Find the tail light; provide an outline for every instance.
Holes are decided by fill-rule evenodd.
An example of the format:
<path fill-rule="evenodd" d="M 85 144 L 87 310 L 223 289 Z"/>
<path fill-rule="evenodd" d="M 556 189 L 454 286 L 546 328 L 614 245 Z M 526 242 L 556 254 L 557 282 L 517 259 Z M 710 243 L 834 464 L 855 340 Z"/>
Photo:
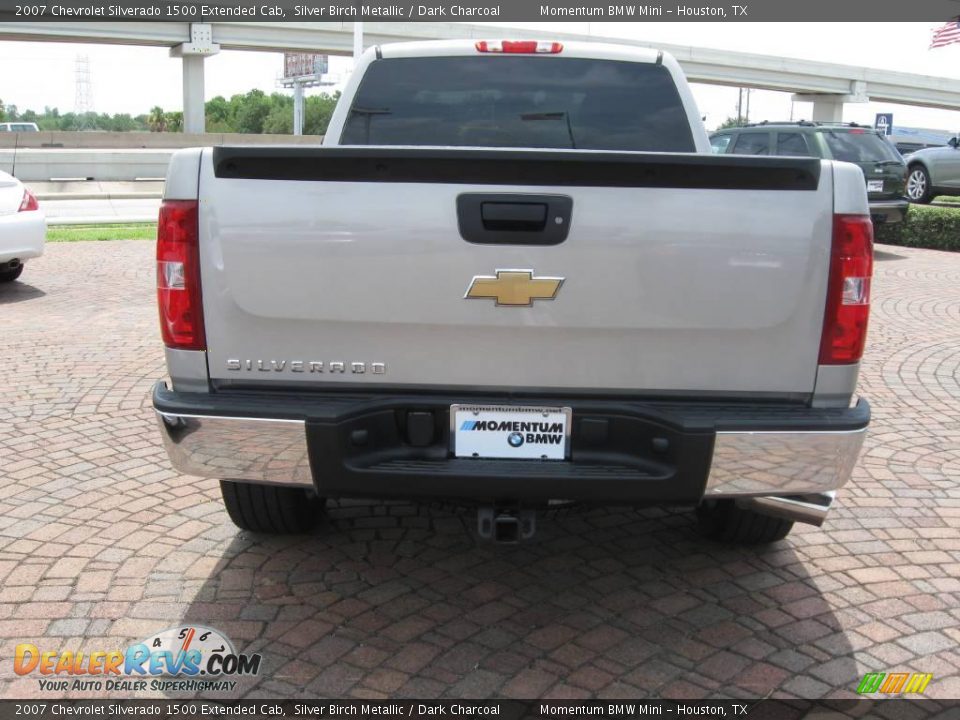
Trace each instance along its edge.
<path fill-rule="evenodd" d="M 482 53 L 529 54 L 560 54 L 563 49 L 563 43 L 543 41 L 516 41 L 504 40 L 502 41 L 478 41 L 475 46 L 477 51 Z"/>
<path fill-rule="evenodd" d="M 870 217 L 861 215 L 835 215 L 826 305 L 820 351 L 819 362 L 826 365 L 847 364 L 858 362 L 862 356 L 866 338 L 870 304 L 870 290 L 873 262 L 873 230 Z"/>
<path fill-rule="evenodd" d="M 202 309 L 199 256 L 198 202 L 194 200 L 163 200 L 159 214 L 156 252 L 157 268 L 157 287 L 162 339 L 167 347 L 189 350 L 205 350 L 205 342 Z"/>
<path fill-rule="evenodd" d="M 22 200 L 18 210 L 20 212 L 31 211 L 35 211 L 39 209 L 39 204 L 37 199 L 30 191 L 25 188 Z"/>

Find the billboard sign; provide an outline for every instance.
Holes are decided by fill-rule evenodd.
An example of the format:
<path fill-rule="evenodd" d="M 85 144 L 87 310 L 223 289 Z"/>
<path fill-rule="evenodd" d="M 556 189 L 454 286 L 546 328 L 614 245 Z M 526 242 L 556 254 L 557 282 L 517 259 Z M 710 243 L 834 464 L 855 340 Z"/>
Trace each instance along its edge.
<path fill-rule="evenodd" d="M 320 76 L 328 72 L 328 55 L 309 53 L 284 53 L 284 78 L 287 79 L 310 76 Z"/>

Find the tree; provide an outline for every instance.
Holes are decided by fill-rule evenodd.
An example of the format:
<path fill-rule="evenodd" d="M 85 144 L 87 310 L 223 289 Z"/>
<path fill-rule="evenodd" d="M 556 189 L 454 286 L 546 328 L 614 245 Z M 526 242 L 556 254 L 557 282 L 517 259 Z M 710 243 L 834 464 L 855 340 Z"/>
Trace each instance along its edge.
<path fill-rule="evenodd" d="M 154 106 L 150 111 L 147 117 L 147 124 L 151 132 L 162 132 L 166 131 L 167 115 L 160 106 Z"/>
<path fill-rule="evenodd" d="M 128 114 L 116 114 L 112 117 L 110 130 L 116 132 L 129 132 L 138 130 L 142 127 L 138 121 L 133 118 Z"/>
<path fill-rule="evenodd" d="M 293 103 L 289 105 L 281 104 L 275 104 L 271 109 L 270 113 L 265 120 L 263 126 L 263 132 L 270 134 L 291 134 L 293 131 Z"/>
<path fill-rule="evenodd" d="M 54 129 L 70 131 L 77 131 L 79 123 L 76 114 L 72 112 L 68 112 L 59 118 Z"/>
<path fill-rule="evenodd" d="M 255 89 L 243 96 L 234 96 L 231 101 L 239 99 L 236 115 L 236 131 L 242 133 L 260 134 L 264 132 L 264 122 L 270 113 L 272 101 L 262 91 Z"/>
<path fill-rule="evenodd" d="M 233 132 L 232 113 L 232 108 L 229 102 L 223 96 L 217 96 L 206 102 L 205 107 L 206 124 L 208 132 Z"/>
<path fill-rule="evenodd" d="M 165 114 L 165 128 L 167 132 L 183 132 L 183 113 L 180 111 L 172 111 Z"/>
<path fill-rule="evenodd" d="M 720 130 L 735 127 L 742 127 L 745 123 L 744 119 L 733 116 L 729 116 L 715 129 Z"/>
<path fill-rule="evenodd" d="M 0 101 L 0 121 L 4 121 L 6 116 L 4 103 L 3 102 L 1 98 Z"/>
<path fill-rule="evenodd" d="M 317 135 L 325 135 L 332 115 L 340 95 L 339 91 L 332 96 L 323 94 L 306 98 L 304 134 Z"/>
<path fill-rule="evenodd" d="M 245 94 L 237 94 L 228 99 L 218 95 L 207 102 L 205 108 L 207 132 L 224 133 L 255 133 L 290 134 L 293 129 L 293 99 L 289 94 L 277 93 L 267 94 L 259 90 L 253 90 Z M 122 112 L 111 116 L 105 113 L 87 113 L 81 116 L 71 112 L 61 114 L 57 108 L 45 107 L 42 112 L 27 110 L 19 115 L 16 106 L 0 104 L 0 116 L 12 121 L 36 122 L 41 130 L 60 131 L 96 130 L 122 132 L 149 130 L 153 132 L 183 132 L 183 114 L 179 111 L 164 111 L 162 107 L 156 105 L 147 113 L 134 116 Z M 320 135 L 325 133 L 339 96 L 339 92 L 332 96 L 324 94 L 305 97 L 304 133 Z"/>

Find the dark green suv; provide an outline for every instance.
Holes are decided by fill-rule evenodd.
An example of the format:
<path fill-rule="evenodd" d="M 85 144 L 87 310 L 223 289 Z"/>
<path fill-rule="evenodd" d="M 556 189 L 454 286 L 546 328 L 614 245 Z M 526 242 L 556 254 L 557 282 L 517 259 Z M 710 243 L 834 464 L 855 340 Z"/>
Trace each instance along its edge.
<path fill-rule="evenodd" d="M 891 223 L 903 221 L 909 202 L 903 197 L 906 171 L 905 161 L 886 137 L 873 128 L 854 124 L 837 124 L 800 121 L 796 122 L 767 122 L 722 130 L 711 135 L 710 140 L 714 153 L 757 155 L 808 156 L 850 162 L 860 166 L 866 180 L 870 212 L 874 223 Z"/>

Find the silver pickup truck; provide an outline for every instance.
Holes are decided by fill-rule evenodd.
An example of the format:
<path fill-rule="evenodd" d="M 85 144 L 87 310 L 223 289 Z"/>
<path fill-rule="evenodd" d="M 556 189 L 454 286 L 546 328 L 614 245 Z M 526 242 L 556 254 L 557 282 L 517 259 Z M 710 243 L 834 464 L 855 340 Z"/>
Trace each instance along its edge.
<path fill-rule="evenodd" d="M 396 44 L 368 49 L 341 97 L 322 147 L 220 147 L 179 150 L 168 169 L 157 242 L 158 294 L 169 381 L 157 383 L 152 399 L 172 464 L 185 474 L 220 478 L 226 508 L 237 526 L 259 532 L 305 532 L 314 526 L 327 497 L 445 499 L 478 509 L 478 534 L 508 542 L 531 536 L 536 511 L 556 501 L 693 507 L 706 534 L 731 541 L 769 542 L 784 538 L 795 520 L 819 525 L 852 471 L 869 421 L 869 405 L 854 397 L 869 312 L 872 234 L 861 170 L 852 165 L 812 158 L 714 156 L 681 69 L 666 53 L 606 44 L 492 41 Z"/>

